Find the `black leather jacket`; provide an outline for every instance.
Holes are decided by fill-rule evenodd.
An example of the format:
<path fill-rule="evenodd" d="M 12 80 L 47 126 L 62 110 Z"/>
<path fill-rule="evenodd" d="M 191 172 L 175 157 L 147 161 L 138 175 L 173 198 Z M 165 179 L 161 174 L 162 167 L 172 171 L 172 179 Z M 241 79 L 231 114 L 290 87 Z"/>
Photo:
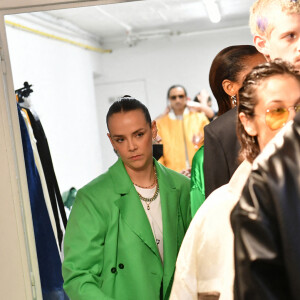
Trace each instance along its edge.
<path fill-rule="evenodd" d="M 300 299 L 300 135 L 300 114 L 298 113 L 292 126 L 286 129 L 282 137 L 279 136 L 271 147 L 275 150 L 270 156 L 262 155 L 258 158 L 244 189 L 240 201 L 234 209 L 231 215 L 231 221 L 235 237 L 235 299 L 260 300 L 276 299 L 293 300 Z"/>

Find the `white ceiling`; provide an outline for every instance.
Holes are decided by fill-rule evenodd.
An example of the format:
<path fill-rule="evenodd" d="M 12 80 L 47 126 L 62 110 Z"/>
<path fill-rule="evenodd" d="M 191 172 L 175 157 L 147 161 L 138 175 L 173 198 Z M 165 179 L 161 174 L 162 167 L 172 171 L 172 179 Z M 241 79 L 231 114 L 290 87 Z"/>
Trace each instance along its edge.
<path fill-rule="evenodd" d="M 194 34 L 205 31 L 222 29 L 230 27 L 248 26 L 249 10 L 255 0 L 216 0 L 219 5 L 222 17 L 221 21 L 217 24 L 210 22 L 208 17 L 202 0 L 144 0 L 115 4 L 50 11 L 46 13 L 54 20 L 66 22 L 66 21 L 75 27 L 93 36 L 103 47 L 113 42 L 125 42 L 134 44 L 140 40 L 155 37 L 155 38 L 183 34 Z"/>

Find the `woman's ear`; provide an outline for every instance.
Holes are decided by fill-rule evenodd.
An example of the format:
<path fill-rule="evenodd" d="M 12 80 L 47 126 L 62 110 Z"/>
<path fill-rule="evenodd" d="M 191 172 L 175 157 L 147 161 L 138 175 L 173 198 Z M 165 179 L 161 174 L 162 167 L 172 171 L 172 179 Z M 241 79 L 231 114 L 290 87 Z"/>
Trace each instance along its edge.
<path fill-rule="evenodd" d="M 233 96 L 237 94 L 238 90 L 235 83 L 227 79 L 224 79 L 222 83 L 223 91 L 224 89 L 225 93 L 229 95 L 229 96 Z"/>
<path fill-rule="evenodd" d="M 158 132 L 156 124 L 156 123 L 155 119 L 153 122 L 152 120 L 151 127 L 152 135 L 152 139 L 155 139 L 157 136 L 157 132 Z"/>
<path fill-rule="evenodd" d="M 245 130 L 248 134 L 248 135 L 253 136 L 257 136 L 257 132 L 254 120 L 253 118 L 250 118 L 245 115 L 246 114 L 242 112 L 240 113 L 239 114 L 239 118 Z"/>

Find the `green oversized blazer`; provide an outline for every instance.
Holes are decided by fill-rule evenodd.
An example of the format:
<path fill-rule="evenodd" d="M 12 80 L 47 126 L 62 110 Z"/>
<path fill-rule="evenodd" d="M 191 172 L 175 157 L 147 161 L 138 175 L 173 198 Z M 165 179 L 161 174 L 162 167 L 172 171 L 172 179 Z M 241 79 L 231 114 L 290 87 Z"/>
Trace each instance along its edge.
<path fill-rule="evenodd" d="M 188 178 L 163 166 L 154 159 L 159 184 L 163 224 L 163 245 L 164 255 L 162 264 L 158 249 L 147 217 L 138 195 L 125 169 L 123 162 L 120 158 L 108 171 L 97 178 L 78 191 L 67 226 L 64 243 L 64 260 L 62 269 L 64 280 L 64 288 L 71 300 L 93 300 L 108 299 L 131 300 L 149 300 L 168 299 L 171 290 L 177 255 L 185 233 L 191 220 L 189 200 L 190 183 Z"/>

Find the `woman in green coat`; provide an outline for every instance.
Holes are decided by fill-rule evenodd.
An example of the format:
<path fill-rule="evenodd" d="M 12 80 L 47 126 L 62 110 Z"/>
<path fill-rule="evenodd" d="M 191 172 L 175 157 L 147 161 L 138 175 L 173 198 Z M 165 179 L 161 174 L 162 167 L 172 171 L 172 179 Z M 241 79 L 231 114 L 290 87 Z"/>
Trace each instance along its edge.
<path fill-rule="evenodd" d="M 98 300 L 102 299 L 145 300 L 168 299 L 171 290 L 177 254 L 191 218 L 190 214 L 189 193 L 190 184 L 188 178 L 161 165 L 152 156 L 152 139 L 156 139 L 157 131 L 155 121 L 152 122 L 147 108 L 134 98 L 124 97 L 111 106 L 107 115 L 108 136 L 115 151 L 119 157 L 118 161 L 105 173 L 98 177 L 78 191 L 67 226 L 64 243 L 64 259 L 63 266 L 64 288 L 71 300 Z"/>

